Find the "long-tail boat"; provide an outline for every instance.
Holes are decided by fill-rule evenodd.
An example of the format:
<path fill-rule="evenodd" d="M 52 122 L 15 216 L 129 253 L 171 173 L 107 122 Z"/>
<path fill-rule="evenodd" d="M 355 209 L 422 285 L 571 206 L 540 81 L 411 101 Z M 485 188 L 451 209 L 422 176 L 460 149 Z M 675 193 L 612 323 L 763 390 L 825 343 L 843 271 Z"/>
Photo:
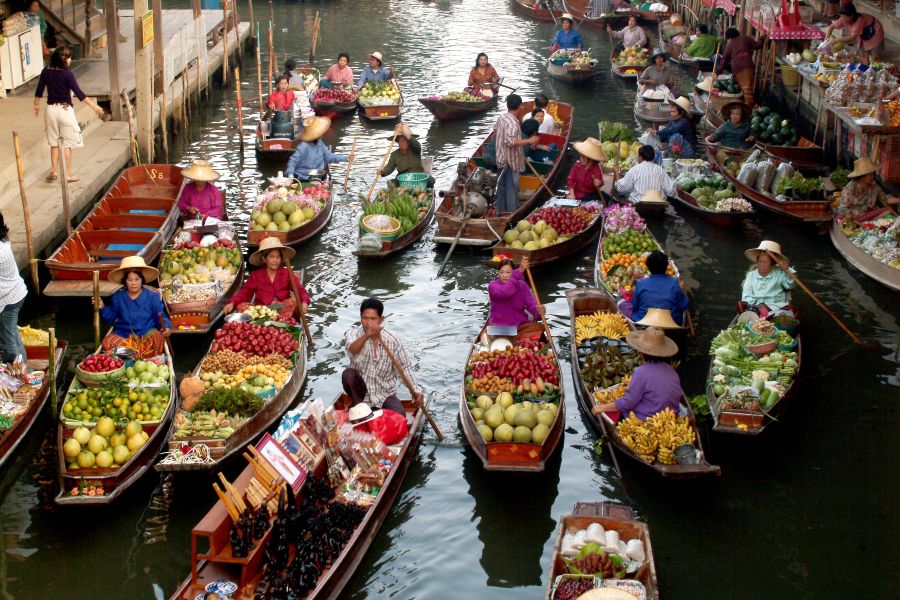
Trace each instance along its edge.
<path fill-rule="evenodd" d="M 860 271 L 878 283 L 895 292 L 900 292 L 900 270 L 875 258 L 853 243 L 848 237 L 838 219 L 835 219 L 830 230 L 830 238 L 836 250 L 852 265 Z"/>
<path fill-rule="evenodd" d="M 474 115 L 483 113 L 497 106 L 499 99 L 499 95 L 495 93 L 488 96 L 485 100 L 478 102 L 466 102 L 450 99 L 445 96 L 428 96 L 418 98 L 418 101 L 428 109 L 438 120 L 445 121 L 459 120 L 467 118 Z"/>

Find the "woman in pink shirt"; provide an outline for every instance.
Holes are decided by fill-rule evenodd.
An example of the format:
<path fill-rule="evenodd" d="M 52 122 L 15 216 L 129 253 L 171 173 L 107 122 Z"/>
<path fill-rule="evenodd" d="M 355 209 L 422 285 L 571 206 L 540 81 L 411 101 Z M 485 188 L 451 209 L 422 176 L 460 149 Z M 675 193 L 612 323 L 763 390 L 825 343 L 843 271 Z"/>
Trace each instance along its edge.
<path fill-rule="evenodd" d="M 291 262 L 295 252 L 292 248 L 285 246 L 275 236 L 262 239 L 258 250 L 251 255 L 248 261 L 250 265 L 265 267 L 253 271 L 238 291 L 224 308 L 224 313 L 229 314 L 236 308 L 240 311 L 245 311 L 251 304 L 268 306 L 275 304 L 280 305 L 279 316 L 284 319 L 291 318 L 294 314 L 297 304 L 292 292 L 293 288 L 289 278 L 293 276 L 299 296 L 301 314 L 305 314 L 311 301 L 307 291 L 293 272 Z"/>
<path fill-rule="evenodd" d="M 195 218 L 212 217 L 220 220 L 224 219 L 224 204 L 221 191 L 211 184 L 220 178 L 220 174 L 213 169 L 208 161 L 202 160 L 195 160 L 190 167 L 181 171 L 185 178 L 190 179 L 192 183 L 184 186 L 181 193 L 178 204 L 183 218 Z"/>
<path fill-rule="evenodd" d="M 573 166 L 567 179 L 568 198 L 585 201 L 596 200 L 601 200 L 600 190 L 603 184 L 603 176 L 599 164 L 608 160 L 598 139 L 588 137 L 585 141 L 573 143 L 573 146 L 580 155 L 579 161 Z"/>
<path fill-rule="evenodd" d="M 513 269 L 513 260 L 507 259 L 501 260 L 498 264 L 499 277 L 489 283 L 488 289 L 490 304 L 490 314 L 488 323 L 492 325 L 509 326 L 518 326 L 538 319 L 544 313 L 537 305 L 534 295 L 525 280 L 523 274 L 527 269 L 529 264 L 528 259 L 524 258 L 521 263 L 519 269 Z"/>
<path fill-rule="evenodd" d="M 878 61 L 884 52 L 884 32 L 883 27 L 879 20 L 871 15 L 865 15 L 858 13 L 854 5 L 850 4 L 839 10 L 840 18 L 827 28 L 826 35 L 830 34 L 831 30 L 840 26 L 849 32 L 846 36 L 838 38 L 835 42 L 840 42 L 847 44 L 858 40 L 860 49 L 865 52 L 864 62 Z"/>
<path fill-rule="evenodd" d="M 340 87 L 352 85 L 354 78 L 352 70 L 349 66 L 349 54 L 342 52 L 338 54 L 338 62 L 330 66 L 323 78 L 328 81 L 334 86 Z"/>

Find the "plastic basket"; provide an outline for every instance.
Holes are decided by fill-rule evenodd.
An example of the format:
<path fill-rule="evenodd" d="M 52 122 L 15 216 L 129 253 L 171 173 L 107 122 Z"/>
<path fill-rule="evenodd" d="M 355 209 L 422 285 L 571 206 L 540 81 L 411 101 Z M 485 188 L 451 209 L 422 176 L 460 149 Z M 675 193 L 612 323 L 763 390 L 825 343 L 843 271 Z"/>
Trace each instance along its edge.
<path fill-rule="evenodd" d="M 397 180 L 400 186 L 406 188 L 423 190 L 427 188 L 428 179 L 429 177 L 427 173 L 415 172 L 413 173 L 405 173 L 397 176 Z"/>
<path fill-rule="evenodd" d="M 386 215 L 374 214 L 366 216 L 362 219 L 361 224 L 364 230 L 371 233 L 377 233 L 384 239 L 392 239 L 392 236 L 396 236 L 399 232 L 401 224 L 400 221 L 393 217 Z"/>
<path fill-rule="evenodd" d="M 551 59 L 552 63 L 557 66 L 561 66 L 569 62 L 569 58 L 567 57 L 560 57 Z"/>

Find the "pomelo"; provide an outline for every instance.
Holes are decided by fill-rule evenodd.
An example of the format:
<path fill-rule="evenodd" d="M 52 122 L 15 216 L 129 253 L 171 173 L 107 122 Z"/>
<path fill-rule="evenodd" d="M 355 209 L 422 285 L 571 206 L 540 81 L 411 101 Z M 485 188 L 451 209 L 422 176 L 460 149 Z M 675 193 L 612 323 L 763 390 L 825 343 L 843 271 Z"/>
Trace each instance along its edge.
<path fill-rule="evenodd" d="M 514 403 L 513 395 L 508 392 L 502 392 L 498 395 L 497 402 L 504 410 Z"/>
<path fill-rule="evenodd" d="M 504 423 L 494 429 L 493 433 L 495 441 L 500 442 L 508 442 L 512 441 L 514 431 L 512 426 L 508 424 Z"/>
<path fill-rule="evenodd" d="M 486 410 L 490 408 L 493 404 L 493 400 L 489 396 L 485 395 L 477 396 L 475 403 L 477 407 L 483 409 L 481 410 Z"/>
<path fill-rule="evenodd" d="M 530 443 L 532 440 L 532 432 L 530 428 L 523 426 L 516 426 L 513 432 L 513 440 L 520 443 Z"/>
<path fill-rule="evenodd" d="M 114 462 L 113 455 L 107 450 L 103 450 L 97 454 L 96 459 L 96 465 L 100 468 L 107 468 L 111 466 Z"/>
<path fill-rule="evenodd" d="M 483 417 L 486 424 L 494 430 L 504 422 L 504 416 L 500 407 L 495 405 L 484 413 Z"/>
<path fill-rule="evenodd" d="M 73 431 L 72 437 L 78 441 L 82 446 L 87 444 L 91 437 L 90 431 L 85 427 L 78 427 Z"/>
<path fill-rule="evenodd" d="M 65 455 L 67 459 L 72 460 L 76 458 L 81 451 L 81 444 L 74 438 L 69 438 L 64 444 L 63 450 Z"/>
<path fill-rule="evenodd" d="M 94 466 L 96 459 L 95 455 L 88 450 L 84 450 L 78 455 L 77 460 L 78 466 L 81 468 L 90 468 Z"/>
<path fill-rule="evenodd" d="M 542 423 L 537 424 L 531 432 L 532 436 L 532 442 L 536 444 L 543 444 L 547 437 L 550 431 L 548 426 Z"/>
<path fill-rule="evenodd" d="M 504 420 L 507 424 L 515 426 L 515 420 L 517 412 L 522 408 L 521 404 L 512 404 L 504 410 Z"/>
<path fill-rule="evenodd" d="M 477 426 L 479 431 L 485 442 L 493 442 L 493 430 L 487 425 L 482 423 Z"/>
<path fill-rule="evenodd" d="M 548 427 L 552 425 L 555 420 L 555 414 L 548 410 L 541 410 L 536 414 L 538 424 L 542 424 Z"/>
<path fill-rule="evenodd" d="M 130 453 L 127 447 L 123 444 L 124 445 L 118 445 L 114 448 L 113 453 L 113 458 L 115 463 L 119 465 L 124 464 L 129 459 Z"/>
<path fill-rule="evenodd" d="M 515 425 L 518 427 L 522 426 L 531 429 L 539 422 L 533 410 L 527 409 L 522 409 L 517 412 L 515 416 Z"/>
<path fill-rule="evenodd" d="M 482 420 L 484 415 L 484 411 L 480 408 L 476 407 L 471 409 L 470 410 L 472 417 L 476 422 Z"/>

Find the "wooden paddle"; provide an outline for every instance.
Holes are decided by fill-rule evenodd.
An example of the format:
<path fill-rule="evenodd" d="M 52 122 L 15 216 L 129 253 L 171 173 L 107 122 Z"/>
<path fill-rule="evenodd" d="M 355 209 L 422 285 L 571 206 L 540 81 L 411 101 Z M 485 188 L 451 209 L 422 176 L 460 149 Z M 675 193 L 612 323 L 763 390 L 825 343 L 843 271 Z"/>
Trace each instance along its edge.
<path fill-rule="evenodd" d="M 459 240 L 467 222 L 471 215 L 471 209 L 467 209 L 465 213 L 458 231 L 450 247 L 446 256 L 437 273 L 439 277 L 443 271 Z"/>
<path fill-rule="evenodd" d="M 555 197 L 556 193 L 552 190 L 549 187 L 541 176 L 534 167 L 529 160 L 526 159 L 526 164 L 535 176 L 539 181 L 542 187 L 549 193 L 551 198 Z"/>
<path fill-rule="evenodd" d="M 169 355 L 174 357 L 174 352 L 172 347 L 170 338 L 162 333 L 166 330 L 165 325 L 164 317 L 163 313 L 158 313 L 158 319 L 160 327 L 160 332 L 164 337 L 166 348 L 168 349 Z"/>
<path fill-rule="evenodd" d="M 540 297 L 536 288 L 533 277 L 529 267 L 526 271 L 533 294 L 538 305 L 539 310 L 543 327 L 554 354 L 558 357 L 558 353 L 553 338 L 546 321 L 545 309 L 540 299 Z"/>
<path fill-rule="evenodd" d="M 405 385 L 413 396 L 417 393 L 411 383 L 407 375 L 396 358 L 383 341 L 380 345 L 392 362 L 396 371 L 397 371 Z M 434 431 L 439 441 L 443 440 L 444 436 L 427 409 L 423 400 L 419 406 L 430 425 Z"/>
<path fill-rule="evenodd" d="M 376 172 L 375 177 L 366 198 L 367 202 L 371 201 L 371 197 L 373 193 L 378 180 L 391 152 L 398 135 L 400 124 L 395 128 L 394 133 L 389 146 L 383 158 L 379 167 Z"/>
<path fill-rule="evenodd" d="M 852 339 L 855 344 L 864 345 L 860 338 L 853 333 L 808 287 L 803 284 L 795 274 L 788 269 L 785 271 L 793 281 L 811 297 Z M 769 251 L 765 251 L 773 262 L 773 264 L 777 264 L 776 257 Z"/>
<path fill-rule="evenodd" d="M 716 51 L 714 55 L 713 69 L 711 74 L 712 80 L 708 94 L 707 102 L 703 121 L 709 123 L 710 129 L 715 130 L 708 121 L 708 117 L 710 106 L 712 103 L 712 91 L 716 78 L 716 70 L 718 63 L 719 51 L 722 44 L 717 44 Z"/>
<path fill-rule="evenodd" d="M 296 313 L 298 316 L 307 339 L 308 348 L 312 350 L 313 346 L 313 342 L 312 338 L 305 315 L 301 310 L 301 300 L 298 287 L 292 267 L 288 264 L 289 279 L 296 306 Z M 303 272 L 301 272 L 302 277 Z"/>
<path fill-rule="evenodd" d="M 345 180 L 343 186 L 343 193 L 347 193 L 348 188 L 348 184 L 353 162 L 355 157 L 356 143 L 356 137 L 354 139 L 351 150 L 350 157 L 348 161 L 348 166 L 346 170 L 345 176 Z"/>
<path fill-rule="evenodd" d="M 100 324 L 100 302 L 99 279 L 99 271 L 95 269 L 92 273 L 93 292 L 92 290 L 93 306 L 93 323 L 95 343 L 93 347 L 99 348 L 101 343 Z"/>

